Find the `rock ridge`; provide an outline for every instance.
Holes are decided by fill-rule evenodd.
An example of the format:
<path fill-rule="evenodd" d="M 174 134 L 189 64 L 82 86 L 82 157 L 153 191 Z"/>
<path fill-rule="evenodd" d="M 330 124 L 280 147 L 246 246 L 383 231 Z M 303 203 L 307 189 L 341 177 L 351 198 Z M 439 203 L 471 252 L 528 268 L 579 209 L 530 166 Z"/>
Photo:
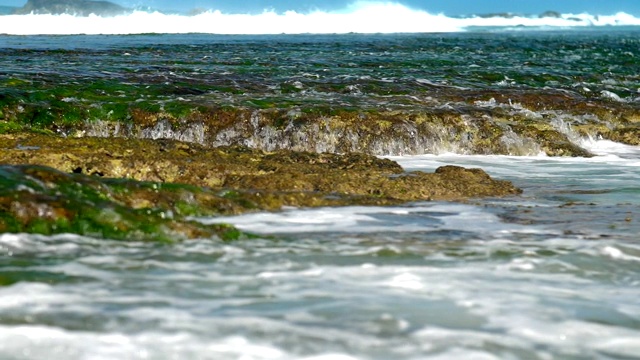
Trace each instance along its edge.
<path fill-rule="evenodd" d="M 70 232 L 82 235 L 129 240 L 151 240 L 174 241 L 178 239 L 212 236 L 231 239 L 250 236 L 231 227 L 209 226 L 194 221 L 192 217 L 230 215 L 254 211 L 277 211 L 286 206 L 306 207 L 360 205 L 387 205 L 418 201 L 441 200 L 463 200 L 479 197 L 512 196 L 522 192 L 510 182 L 493 179 L 481 169 L 467 169 L 456 166 L 444 166 L 432 173 L 404 171 L 396 162 L 360 153 L 333 154 L 280 150 L 269 152 L 238 146 L 210 148 L 196 144 L 165 140 L 145 140 L 114 138 L 63 138 L 49 135 L 13 134 L 0 137 L 0 232 L 33 232 L 47 234 Z"/>

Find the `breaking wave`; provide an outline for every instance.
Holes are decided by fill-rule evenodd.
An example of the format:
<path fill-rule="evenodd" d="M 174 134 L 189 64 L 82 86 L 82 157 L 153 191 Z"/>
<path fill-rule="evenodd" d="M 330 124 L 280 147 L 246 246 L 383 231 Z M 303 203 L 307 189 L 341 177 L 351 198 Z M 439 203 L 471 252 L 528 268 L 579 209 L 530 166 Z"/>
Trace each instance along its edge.
<path fill-rule="evenodd" d="M 227 34 L 290 34 L 313 33 L 321 34 L 346 33 L 416 33 L 457 32 L 494 29 L 506 30 L 529 29 L 554 29 L 579 28 L 599 26 L 640 26 L 640 18 L 621 12 L 613 15 L 563 14 L 552 12 L 534 16 L 502 14 L 484 16 L 450 17 L 440 14 L 432 14 L 426 11 L 413 9 L 401 4 L 392 2 L 358 2 L 338 11 L 314 11 L 306 13 L 291 11 L 282 12 L 266 11 L 259 14 L 228 14 L 215 9 L 193 15 L 169 14 L 158 12 L 137 11 L 124 15 L 105 17 L 95 15 L 85 16 L 36 14 L 22 15 L 5 15 L 0 17 L 0 34 L 22 35 L 111 34 L 130 34 L 153 33 L 177 34 L 192 33 Z"/>

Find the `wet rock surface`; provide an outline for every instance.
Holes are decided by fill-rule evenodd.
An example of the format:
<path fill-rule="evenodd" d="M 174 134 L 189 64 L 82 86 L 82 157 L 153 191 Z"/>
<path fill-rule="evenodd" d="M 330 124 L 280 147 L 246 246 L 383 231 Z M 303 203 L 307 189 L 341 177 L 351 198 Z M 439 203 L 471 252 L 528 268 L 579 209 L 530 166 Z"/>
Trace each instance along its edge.
<path fill-rule="evenodd" d="M 0 134 L 28 131 L 43 131 L 71 137 L 118 137 L 136 139 L 170 139 L 213 147 L 238 145 L 269 151 L 282 149 L 299 151 L 340 153 L 359 152 L 375 155 L 399 155 L 450 152 L 469 154 L 536 155 L 590 157 L 591 153 L 581 146 L 580 139 L 599 138 L 635 145 L 640 142 L 640 110 L 636 104 L 581 99 L 558 92 L 507 92 L 500 94 L 487 91 L 440 90 L 437 101 L 420 106 L 416 103 L 403 109 L 383 108 L 369 109 L 365 106 L 357 109 L 347 107 L 299 106 L 283 103 L 281 99 L 274 99 L 261 106 L 223 106 L 210 104 L 221 100 L 198 95 L 188 102 L 172 100 L 161 109 L 154 105 L 142 105 L 136 102 L 103 104 L 98 107 L 71 99 L 56 100 L 53 94 L 34 103 L 22 94 L 0 90 Z"/>
<path fill-rule="evenodd" d="M 208 237 L 216 236 L 226 240 L 233 240 L 243 237 L 251 237 L 230 226 L 222 225 L 204 225 L 184 218 L 188 211 L 190 203 L 188 194 L 183 200 L 183 193 L 169 190 L 162 190 L 163 196 L 158 196 L 160 185 L 115 179 L 104 181 L 98 178 L 77 174 L 67 174 L 48 167 L 23 165 L 19 166 L 0 165 L 0 232 L 22 232 L 46 234 L 70 233 L 108 239 L 170 242 L 187 238 Z"/>
<path fill-rule="evenodd" d="M 376 155 L 443 153 L 570 156 L 592 156 L 580 143 L 583 138 L 602 138 L 634 145 L 639 144 L 640 105 L 638 76 L 637 34 L 624 32 L 611 36 L 605 34 L 538 34 L 524 37 L 481 34 L 455 35 L 333 36 L 219 37 L 202 35 L 174 36 L 95 39 L 95 49 L 81 49 L 64 43 L 47 48 L 0 48 L 0 133 L 44 131 L 72 137 L 86 136 L 167 139 L 196 143 L 209 147 L 242 145 L 267 151 L 282 149 L 317 152 L 360 152 Z"/>
<path fill-rule="evenodd" d="M 313 36 L 221 37 L 205 35 L 149 35 L 87 38 L 92 45 L 83 49 L 62 38 L 49 38 L 46 45 L 16 43 L 0 50 L 0 163 L 48 167 L 61 172 L 68 181 L 87 178 L 112 187 L 116 178 L 131 189 L 151 183 L 164 190 L 169 183 L 190 201 L 185 204 L 160 191 L 130 191 L 126 197 L 108 199 L 127 208 L 169 211 L 177 222 L 187 221 L 179 216 L 232 214 L 258 210 L 276 210 L 284 206 L 309 206 L 394 203 L 412 201 L 508 195 L 518 193 L 511 184 L 492 180 L 480 171 L 444 167 L 434 174 L 406 173 L 397 164 L 371 156 L 439 153 L 571 156 L 591 157 L 583 139 L 598 138 L 639 145 L 640 104 L 637 70 L 637 33 L 621 32 L 615 34 L 542 33 L 525 36 L 498 36 L 494 34 L 359 36 Z M 23 230 L 28 217 L 10 226 Z M 15 209 L 14 201 L 2 209 Z"/>
<path fill-rule="evenodd" d="M 67 139 L 48 135 L 17 134 L 0 136 L 0 180 L 0 232 L 18 232 L 22 231 L 46 233 L 70 232 L 94 236 L 124 239 L 170 240 L 207 236 L 219 236 L 230 239 L 247 236 L 230 227 L 203 225 L 190 220 L 190 216 L 217 216 L 264 210 L 278 210 L 285 206 L 303 206 L 384 205 L 413 201 L 436 200 L 460 200 L 474 197 L 515 195 L 521 191 L 508 182 L 492 179 L 482 170 L 448 166 L 440 168 L 434 173 L 406 172 L 395 162 L 360 153 L 324 154 L 283 150 L 268 152 L 238 146 L 209 148 L 194 144 L 165 140 L 161 141 L 93 138 Z"/>

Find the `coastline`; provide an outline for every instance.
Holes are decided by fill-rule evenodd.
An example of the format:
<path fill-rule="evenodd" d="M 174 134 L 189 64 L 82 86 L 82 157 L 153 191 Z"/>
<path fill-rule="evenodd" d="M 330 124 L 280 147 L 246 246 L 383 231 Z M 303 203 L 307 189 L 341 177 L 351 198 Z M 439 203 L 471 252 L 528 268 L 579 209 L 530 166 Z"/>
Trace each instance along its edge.
<path fill-rule="evenodd" d="M 514 185 L 492 179 L 482 171 L 447 168 L 433 174 L 407 173 L 398 165 L 376 157 L 451 152 L 461 154 L 500 155 L 594 156 L 580 141 L 591 136 L 637 146 L 640 141 L 640 112 L 632 72 L 610 73 L 606 79 L 592 69 L 605 67 L 581 47 L 583 39 L 574 33 L 568 38 L 532 35 L 532 43 L 546 45 L 553 56 L 564 59 L 566 43 L 575 47 L 573 58 L 581 63 L 533 61 L 526 40 L 481 35 L 411 36 L 285 36 L 270 38 L 254 37 L 164 36 L 84 37 L 89 47 L 68 49 L 61 38 L 50 38 L 55 44 L 44 50 L 37 47 L 0 50 L 6 70 L 0 77 L 0 162 L 19 166 L 6 168 L 4 206 L 7 214 L 3 231 L 28 231 L 50 233 L 79 230 L 72 226 L 74 214 L 64 202 L 75 193 L 56 195 L 59 184 L 87 183 L 91 194 L 74 206 L 95 208 L 94 194 L 106 209 L 121 209 L 114 219 L 141 216 L 142 221 L 127 221 L 124 231 L 99 235 L 143 239 L 145 234 L 162 232 L 161 238 L 202 236 L 201 225 L 180 225 L 184 231 L 156 230 L 170 223 L 189 223 L 188 216 L 235 214 L 250 211 L 279 209 L 284 206 L 385 205 L 424 200 L 453 200 L 518 194 Z M 633 46 L 631 33 L 605 46 L 611 55 L 609 67 L 624 69 Z M 16 185 L 32 176 L 58 179 L 34 192 L 32 205 L 15 200 Z M 185 202 L 169 191 L 158 197 L 132 195 L 137 188 L 167 188 L 161 184 L 185 184 L 168 186 L 192 200 Z M 44 207 L 53 222 L 30 225 Z M 88 233 L 100 233 L 101 224 L 91 219 Z M 496 66 L 489 63 L 484 49 L 494 51 Z M 157 229 L 139 230 L 158 217 Z M 467 56 L 456 53 L 461 46 L 467 49 Z M 156 217 L 144 218 L 147 209 Z M 608 39 L 604 33 L 594 40 Z M 119 191 L 129 195 L 112 197 Z"/>

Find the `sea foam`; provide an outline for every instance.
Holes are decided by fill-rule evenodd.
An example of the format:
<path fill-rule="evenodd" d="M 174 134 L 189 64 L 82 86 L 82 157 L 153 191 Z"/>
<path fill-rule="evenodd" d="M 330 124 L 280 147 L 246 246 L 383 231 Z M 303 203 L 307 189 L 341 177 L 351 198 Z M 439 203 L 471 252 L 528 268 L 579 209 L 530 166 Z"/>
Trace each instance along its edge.
<path fill-rule="evenodd" d="M 344 33 L 428 33 L 469 31 L 475 28 L 528 29 L 544 29 L 598 26 L 640 26 L 640 18 L 622 12 L 612 15 L 570 14 L 556 14 L 552 16 L 483 16 L 451 17 L 411 8 L 396 2 L 357 2 L 337 11 L 313 11 L 305 13 L 290 11 L 279 13 L 272 10 L 266 10 L 259 14 L 229 14 L 214 9 L 190 16 L 181 14 L 170 14 L 158 12 L 135 11 L 130 14 L 110 17 L 102 17 L 94 15 L 84 17 L 65 14 L 59 15 L 36 14 L 22 15 L 6 15 L 1 17 L 0 26 L 0 34 L 23 35 L 106 34 L 130 34 L 153 33 L 179 34 L 192 33 L 229 34 L 290 34 L 313 33 L 321 34 Z"/>

